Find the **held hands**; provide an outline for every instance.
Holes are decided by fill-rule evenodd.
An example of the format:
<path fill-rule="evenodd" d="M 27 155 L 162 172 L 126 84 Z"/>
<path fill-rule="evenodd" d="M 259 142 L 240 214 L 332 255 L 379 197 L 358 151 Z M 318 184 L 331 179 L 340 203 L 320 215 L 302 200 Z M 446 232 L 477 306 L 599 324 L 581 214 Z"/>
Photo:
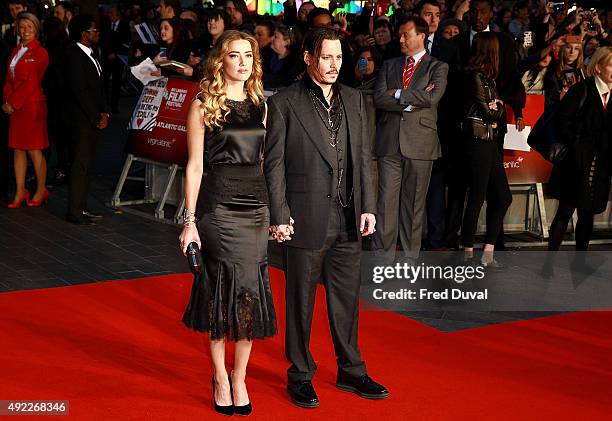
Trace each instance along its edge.
<path fill-rule="evenodd" d="M 372 234 L 376 231 L 375 227 L 376 223 L 376 219 L 374 214 L 369 213 L 361 214 L 360 223 L 360 232 L 362 236 L 367 236 Z"/>
<path fill-rule="evenodd" d="M 291 235 L 294 234 L 294 227 L 293 229 L 294 221 L 290 216 L 289 224 L 283 224 L 276 226 L 269 227 L 272 234 L 272 236 L 278 243 L 282 243 L 282 242 L 291 240 Z"/>
<path fill-rule="evenodd" d="M 517 117 L 515 120 L 515 126 L 517 130 L 518 131 L 520 132 L 525 129 L 525 125 L 524 120 L 522 117 Z"/>
<path fill-rule="evenodd" d="M 180 244 L 181 250 L 184 256 L 186 256 L 187 247 L 191 242 L 195 242 L 198 245 L 198 249 L 202 249 L 201 241 L 199 235 L 196 225 L 192 223 L 185 226 L 184 227 L 179 237 Z"/>

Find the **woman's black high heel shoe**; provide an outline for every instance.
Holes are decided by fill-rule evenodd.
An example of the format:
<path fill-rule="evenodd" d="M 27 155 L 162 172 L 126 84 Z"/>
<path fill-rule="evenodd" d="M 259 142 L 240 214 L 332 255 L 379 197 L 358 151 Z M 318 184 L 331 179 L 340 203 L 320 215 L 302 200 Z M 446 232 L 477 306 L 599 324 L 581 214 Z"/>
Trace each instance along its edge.
<path fill-rule="evenodd" d="M 250 402 L 249 403 L 245 405 L 239 406 L 233 405 L 234 410 L 234 414 L 242 416 L 247 416 L 251 414 L 252 410 L 252 406 Z M 230 392 L 232 396 L 232 402 L 233 400 L 233 387 L 232 383 L 233 371 L 230 375 Z"/>
<path fill-rule="evenodd" d="M 215 398 L 215 380 L 213 375 L 212 382 L 212 387 L 213 399 L 214 407 L 215 411 L 223 415 L 230 416 L 234 415 L 234 407 L 233 405 L 223 406 L 217 404 Z M 231 387 L 231 379 L 230 381 L 230 389 Z"/>

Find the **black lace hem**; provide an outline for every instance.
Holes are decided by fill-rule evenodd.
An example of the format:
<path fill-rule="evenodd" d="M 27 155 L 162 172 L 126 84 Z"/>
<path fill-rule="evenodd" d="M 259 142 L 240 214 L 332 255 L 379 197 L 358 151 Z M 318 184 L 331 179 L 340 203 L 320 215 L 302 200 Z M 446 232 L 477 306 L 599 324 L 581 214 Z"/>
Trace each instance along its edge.
<path fill-rule="evenodd" d="M 211 340 L 225 339 L 231 341 L 261 339 L 276 335 L 278 331 L 276 317 L 268 278 L 267 263 L 260 263 L 257 270 L 258 278 L 252 289 L 242 285 L 237 288 L 236 269 L 235 264 L 220 261 L 212 270 L 206 270 L 201 274 L 194 277 L 190 300 L 182 319 L 183 323 L 192 330 L 202 332 L 208 332 Z"/>

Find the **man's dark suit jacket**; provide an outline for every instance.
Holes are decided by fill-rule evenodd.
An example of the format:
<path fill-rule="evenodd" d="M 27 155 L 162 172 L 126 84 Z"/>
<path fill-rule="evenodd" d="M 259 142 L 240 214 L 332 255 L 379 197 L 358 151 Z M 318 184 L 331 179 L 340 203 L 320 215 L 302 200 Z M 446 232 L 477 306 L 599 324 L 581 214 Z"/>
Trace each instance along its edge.
<path fill-rule="evenodd" d="M 332 172 L 337 171 L 336 153 L 329 143 L 329 133 L 321 131 L 317 122 L 318 116 L 304 82 L 300 81 L 269 98 L 266 131 L 266 146 L 264 160 L 264 169 L 269 192 L 271 225 L 288 224 L 290 216 L 295 220 L 295 233 L 286 245 L 299 248 L 318 249 L 323 246 L 327 231 L 327 218 L 331 206 L 335 206 L 336 188 Z M 353 172 L 354 206 L 357 225 L 362 213 L 375 213 L 376 206 L 373 180 L 372 159 L 369 141 L 365 103 L 359 91 L 339 83 L 340 93 L 344 107 L 344 114 L 347 121 Z"/>
<path fill-rule="evenodd" d="M 101 33 L 102 43 L 102 47 L 105 57 L 111 54 L 127 55 L 129 50 L 129 46 L 131 39 L 131 33 L 128 21 L 121 19 L 119 23 L 117 31 L 112 31 L 112 22 L 108 22 L 105 26 L 102 35 Z"/>
<path fill-rule="evenodd" d="M 438 105 L 438 133 L 442 148 L 442 156 L 447 157 L 450 152 L 448 148 L 457 144 L 456 139 L 459 128 L 462 108 L 456 105 L 462 100 L 461 93 L 461 79 L 462 65 L 458 37 L 448 40 L 444 38 L 438 33 L 436 33 L 430 55 L 438 60 L 446 63 L 449 67 L 446 90 Z"/>
<path fill-rule="evenodd" d="M 72 43 L 67 49 L 65 68 L 67 93 L 66 104 L 69 115 L 71 120 L 71 124 L 83 127 L 95 128 L 99 122 L 101 113 L 107 112 L 107 108 L 105 99 L 103 78 L 99 75 L 95 65 L 83 50 L 76 43 Z"/>
<path fill-rule="evenodd" d="M 522 110 L 525 106 L 526 98 L 525 91 L 518 68 L 518 59 L 513 39 L 508 34 L 500 32 L 493 32 L 498 38 L 500 49 L 500 61 L 499 74 L 496 82 L 498 91 L 503 101 L 511 107 L 516 117 L 522 117 Z M 466 30 L 463 34 L 459 35 L 459 39 L 461 51 L 460 54 L 465 67 L 471 55 L 470 30 Z M 505 133 L 505 126 L 502 131 Z"/>

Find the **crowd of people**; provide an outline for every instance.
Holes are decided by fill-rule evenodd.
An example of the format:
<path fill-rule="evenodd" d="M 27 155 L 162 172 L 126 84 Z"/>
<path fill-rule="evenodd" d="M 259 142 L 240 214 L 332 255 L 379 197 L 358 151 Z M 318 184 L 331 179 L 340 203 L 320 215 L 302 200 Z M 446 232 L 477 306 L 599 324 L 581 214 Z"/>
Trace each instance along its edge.
<path fill-rule="evenodd" d="M 368 106 L 367 117 L 371 143 L 379 166 L 379 205 L 393 208 L 379 240 L 381 249 L 390 249 L 398 235 L 405 250 L 414 255 L 421 247 L 434 250 L 470 244 L 482 204 L 487 199 L 487 242 L 503 247 L 503 218 L 511 199 L 501 165 L 505 130 L 505 104 L 512 109 L 518 131 L 524 128 L 522 112 L 527 94 L 543 94 L 551 116 L 572 86 L 591 75 L 586 70 L 596 51 L 610 44 L 611 9 L 569 9 L 569 5 L 535 0 L 508 2 L 488 0 L 363 2 L 361 12 L 352 15 L 335 9 L 341 5 L 331 4 L 329 9 L 317 7 L 312 1 L 286 0 L 279 16 L 260 16 L 249 11 L 244 0 L 225 0 L 183 9 L 179 0 L 128 2 L 122 10 L 116 6 L 100 7 L 98 16 L 84 16 L 92 25 L 84 32 L 85 45 L 89 44 L 99 80 L 89 74 L 87 82 L 100 98 L 79 94 L 81 74 L 70 75 L 70 45 L 80 41 L 70 28 L 74 18 L 81 15 L 77 4 L 61 0 L 52 8 L 35 7 L 27 1 L 8 1 L 11 24 L 4 26 L 0 76 L 4 86 L 2 147 L 12 149 L 15 188 L 10 207 L 39 206 L 48 199 L 47 185 L 71 184 L 72 199 L 67 219 L 80 224 L 94 223 L 86 204 L 87 181 L 85 176 L 94 157 L 96 140 L 111 114 L 117 112 L 127 67 L 149 57 L 158 65 L 170 60 L 186 64 L 180 67 L 162 67 L 155 74 L 201 80 L 208 54 L 225 30 L 233 29 L 253 34 L 260 49 L 264 90 L 276 93 L 304 77 L 305 71 L 301 45 L 308 30 L 315 27 L 333 27 L 340 35 L 343 57 L 339 81 L 362 91 Z M 397 142 L 387 146 L 390 132 L 412 130 L 413 124 L 396 123 L 401 115 L 380 93 L 394 77 L 388 66 L 401 67 L 404 53 L 398 25 L 414 15 L 426 22 L 426 53 L 448 65 L 443 93 L 435 107 L 436 113 L 433 136 L 439 140 L 439 149 L 424 153 L 401 133 Z M 476 105 L 466 105 L 466 88 L 481 88 L 468 73 L 486 52 L 499 61 L 485 82 L 492 103 L 498 100 L 496 129 L 490 133 L 496 140 L 498 155 L 478 149 L 480 143 L 466 142 L 464 118 L 479 118 Z M 385 164 L 387 155 L 394 155 L 403 163 L 429 164 L 408 176 L 412 169 L 404 168 L 390 180 L 391 169 Z M 495 34 L 497 53 L 479 44 L 478 57 L 473 57 L 475 34 L 487 32 Z M 2 196 L 10 190 L 8 153 L 2 153 Z M 158 44 L 144 43 L 136 27 L 146 24 L 158 37 Z M 37 186 L 31 198 L 25 182 L 34 174 Z M 416 192 L 399 191 L 399 185 L 416 185 Z M 47 160 L 53 156 L 55 164 L 47 176 Z M 79 96 L 89 104 L 73 106 Z M 395 191 L 392 203 L 384 192 Z M 461 170 L 469 160 L 471 172 Z M 421 231 L 428 232 L 421 245 Z M 427 230 L 421 225 L 426 213 Z M 402 120 L 412 115 L 404 112 Z"/>

